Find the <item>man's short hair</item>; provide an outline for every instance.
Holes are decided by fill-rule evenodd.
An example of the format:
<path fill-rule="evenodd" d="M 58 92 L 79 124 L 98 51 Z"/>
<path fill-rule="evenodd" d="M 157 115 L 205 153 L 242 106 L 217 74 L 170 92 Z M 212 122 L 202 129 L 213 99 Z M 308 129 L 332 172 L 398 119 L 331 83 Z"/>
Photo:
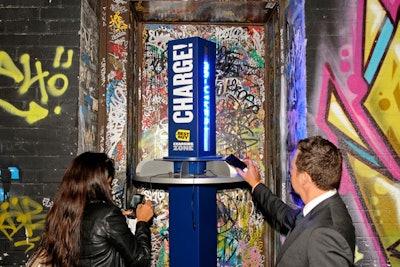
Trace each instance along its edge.
<path fill-rule="evenodd" d="M 327 190 L 338 189 L 340 184 L 342 172 L 342 155 L 340 150 L 334 144 L 320 136 L 314 136 L 299 141 L 297 147 L 299 152 L 295 163 L 299 172 L 307 172 L 317 187 L 323 190 Z"/>

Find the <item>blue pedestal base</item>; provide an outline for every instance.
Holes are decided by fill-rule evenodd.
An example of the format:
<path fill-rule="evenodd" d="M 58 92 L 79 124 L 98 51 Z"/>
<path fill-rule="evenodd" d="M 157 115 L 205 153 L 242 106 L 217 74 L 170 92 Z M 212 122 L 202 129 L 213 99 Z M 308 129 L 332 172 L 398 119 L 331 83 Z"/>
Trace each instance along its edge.
<path fill-rule="evenodd" d="M 170 255 L 170 266 L 175 267 L 185 267 L 189 266 L 193 267 L 216 266 L 217 260 L 217 221 L 216 198 L 216 187 L 210 186 L 204 186 L 192 185 L 190 186 L 173 186 L 169 187 L 169 206 L 170 210 L 169 217 Z"/>

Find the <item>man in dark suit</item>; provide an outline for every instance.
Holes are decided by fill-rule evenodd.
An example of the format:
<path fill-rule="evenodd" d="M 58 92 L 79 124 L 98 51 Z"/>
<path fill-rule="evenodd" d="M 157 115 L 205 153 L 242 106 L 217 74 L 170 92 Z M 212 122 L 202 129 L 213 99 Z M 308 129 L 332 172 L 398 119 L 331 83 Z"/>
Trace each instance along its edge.
<path fill-rule="evenodd" d="M 286 238 L 277 255 L 275 265 L 284 267 L 297 266 L 316 266 L 320 267 L 335 266 L 353 266 L 355 246 L 355 230 L 350 216 L 346 207 L 337 191 L 340 184 L 342 169 L 342 156 L 340 150 L 329 141 L 318 136 L 303 139 L 298 143 L 296 153 L 291 164 L 291 183 L 294 190 L 300 197 L 305 205 L 303 209 L 297 210 L 292 208 L 275 195 L 261 182 L 259 172 L 251 160 L 245 160 L 248 170 L 245 172 L 237 168 L 238 172 L 252 188 L 253 201 L 269 223 L 282 234 L 286 234 Z"/>

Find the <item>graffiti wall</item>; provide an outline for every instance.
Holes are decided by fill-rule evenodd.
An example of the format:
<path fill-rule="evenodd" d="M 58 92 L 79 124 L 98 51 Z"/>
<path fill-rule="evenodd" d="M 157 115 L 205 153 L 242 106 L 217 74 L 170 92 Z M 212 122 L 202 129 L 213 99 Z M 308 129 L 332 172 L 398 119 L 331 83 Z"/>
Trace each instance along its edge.
<path fill-rule="evenodd" d="M 141 125 L 139 149 L 141 160 L 159 158 L 168 155 L 167 108 L 168 99 L 167 92 L 168 77 L 167 72 L 167 47 L 168 41 L 179 38 L 198 36 L 216 43 L 217 48 L 216 71 L 216 99 L 217 154 L 222 155 L 237 153 L 243 157 L 249 157 L 257 161 L 263 171 L 264 169 L 263 159 L 265 142 L 264 115 L 265 90 L 264 86 L 265 56 L 265 29 L 261 26 L 238 27 L 232 26 L 202 25 L 159 25 L 146 24 L 143 29 L 143 56 L 140 88 L 141 96 Z M 255 210 L 248 190 L 240 188 L 234 189 L 221 189 L 217 194 L 218 224 L 217 266 L 263 266 L 265 259 L 263 248 L 263 219 Z M 158 189 L 141 188 L 140 190 L 156 203 L 156 214 L 162 214 L 157 216 L 152 227 L 153 235 L 153 266 L 169 266 L 168 231 L 168 192 Z"/>
<path fill-rule="evenodd" d="M 100 130 L 100 150 L 105 152 L 110 157 L 115 159 L 116 177 L 113 181 L 112 189 L 113 199 L 116 204 L 121 207 L 124 205 L 124 192 L 126 180 L 127 156 L 128 152 L 127 145 L 128 97 L 128 79 L 132 74 L 128 72 L 129 67 L 128 52 L 130 22 L 128 1 L 112 0 L 103 0 L 101 4 L 102 5 L 101 24 L 102 38 L 100 38 L 100 77 L 99 94 L 103 96 L 104 100 L 102 106 L 104 119 Z"/>
<path fill-rule="evenodd" d="M 17 262 L 22 263 L 28 254 L 33 252 L 40 239 L 40 232 L 43 228 L 44 219 L 56 189 L 58 181 L 62 175 L 62 171 L 76 149 L 71 135 L 76 135 L 76 130 L 68 114 L 72 108 L 66 100 L 75 94 L 70 92 L 70 73 L 73 63 L 74 49 L 67 49 L 63 46 L 59 46 L 49 49 L 47 57 L 52 57 L 52 61 L 39 59 L 40 53 L 33 52 L 20 54 L 18 62 L 12 59 L 13 51 L 0 50 L 0 71 L 3 93 L 0 101 L 1 111 L 1 118 L 0 129 L 1 133 L 0 148 L 1 152 L 0 161 L 0 202 L 0 247 L 4 248 L 0 257 L 0 264 L 13 263 Z M 57 124 L 57 120 L 66 121 L 62 124 Z"/>
<path fill-rule="evenodd" d="M 399 1 L 360 0 L 358 1 L 306 1 L 306 27 L 308 39 L 307 59 L 308 95 L 309 116 L 308 125 L 309 133 L 326 135 L 342 149 L 345 159 L 345 168 L 340 192 L 346 201 L 356 227 L 357 241 L 356 266 L 400 266 L 400 126 L 399 98 L 400 72 L 400 53 Z"/>
<path fill-rule="evenodd" d="M 60 180 L 68 164 L 77 153 L 78 135 L 78 106 L 79 87 L 94 91 L 93 80 L 97 78 L 94 73 L 97 57 L 93 49 L 96 39 L 91 36 L 98 23 L 87 23 L 94 19 L 88 4 L 84 1 L 86 13 L 82 14 L 85 27 L 80 31 L 81 21 L 81 1 L 69 1 L 65 4 L 60 1 L 49 1 L 25 4 L 17 1 L 7 3 L 3 1 L 0 5 L 0 25 L 2 29 L 0 47 L 0 260 L 0 266 L 23 266 L 27 259 L 37 248 L 44 225 L 45 217 L 52 204 Z M 81 135 L 85 141 L 81 142 L 82 146 L 94 147 L 92 135 L 94 131 L 92 118 L 85 118 L 85 112 L 81 119 L 87 122 Z M 95 98 L 86 97 L 81 103 L 81 111 L 88 107 L 95 106 Z M 88 45 L 87 50 L 80 54 L 80 32 L 84 45 Z M 81 61 L 86 65 L 80 69 Z"/>
<path fill-rule="evenodd" d="M 286 64 L 284 72 L 286 83 L 286 89 L 282 97 L 287 96 L 284 100 L 286 105 L 282 110 L 281 116 L 286 117 L 287 123 L 285 126 L 287 133 L 287 137 L 282 137 L 283 139 L 287 138 L 287 143 L 285 149 L 286 158 L 285 170 L 281 173 L 285 173 L 284 177 L 281 182 L 286 186 L 282 186 L 282 197 L 286 202 L 299 207 L 303 205 L 302 201 L 297 194 L 292 194 L 292 190 L 290 182 L 289 165 L 293 158 L 296 150 L 296 144 L 307 135 L 307 111 L 306 74 L 306 50 L 307 42 L 305 34 L 305 18 L 304 1 L 295 1 L 291 0 L 285 11 L 285 17 L 287 25 L 287 39 L 285 42 L 288 48 L 286 56 Z"/>
<path fill-rule="evenodd" d="M 65 51 L 65 47 L 59 46 L 53 51 L 53 62 L 51 71 L 44 69 L 42 60 L 31 60 L 31 55 L 28 53 L 23 53 L 18 59 L 21 67 L 16 65 L 7 51 L 0 51 L 1 75 L 20 85 L 16 88 L 16 92 L 20 97 L 19 101 L 22 101 L 21 97 L 26 97 L 26 108 L 18 107 L 18 103 L 13 103 L 13 101 L 4 98 L 0 100 L 0 106 L 4 111 L 10 115 L 23 120 L 29 125 L 36 123 L 51 116 L 50 112 L 58 116 L 62 111 L 61 105 L 53 105 L 51 112 L 49 109 L 49 98 L 57 98 L 64 95 L 69 86 L 69 80 L 63 71 L 71 67 L 72 63 L 72 59 L 74 52 L 72 49 Z M 35 99 L 35 93 L 39 95 Z M 63 55 L 66 57 L 61 61 Z"/>
<path fill-rule="evenodd" d="M 79 118 L 79 128 L 82 129 L 79 133 L 78 140 L 78 154 L 87 151 L 98 151 L 98 121 L 99 99 L 99 91 L 98 87 L 99 79 L 98 75 L 99 71 L 99 31 L 98 27 L 99 21 L 94 10 L 92 9 L 87 1 L 81 1 L 81 10 L 80 49 L 79 80 L 79 110 L 78 114 Z"/>

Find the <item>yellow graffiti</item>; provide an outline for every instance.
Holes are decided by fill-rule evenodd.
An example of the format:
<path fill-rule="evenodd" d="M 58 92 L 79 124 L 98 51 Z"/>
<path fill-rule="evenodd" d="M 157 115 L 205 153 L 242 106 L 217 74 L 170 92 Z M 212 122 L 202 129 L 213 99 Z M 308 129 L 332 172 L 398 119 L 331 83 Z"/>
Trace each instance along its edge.
<path fill-rule="evenodd" d="M 118 11 L 113 14 L 115 15 L 111 15 L 110 18 L 109 26 L 110 28 L 114 28 L 116 32 L 123 31 L 127 30 L 128 27 L 126 23 L 125 23 L 120 15 L 120 12 Z"/>
<path fill-rule="evenodd" d="M 0 205 L 0 231 L 8 240 L 12 241 L 15 247 L 27 246 L 25 252 L 27 252 L 35 247 L 35 242 L 40 241 L 40 236 L 34 236 L 34 231 L 36 231 L 44 229 L 45 219 L 46 215 L 43 211 L 43 207 L 38 203 L 28 197 L 17 198 L 13 196 L 10 200 L 5 202 Z M 25 235 L 25 238 L 19 238 L 21 233 Z"/>
<path fill-rule="evenodd" d="M 360 101 L 362 109 L 367 114 L 355 114 L 353 119 L 348 112 L 357 112 L 357 103 L 349 103 L 351 108 L 346 110 L 345 105 L 340 105 L 339 96 L 331 93 L 329 100 L 329 109 L 328 120 L 334 130 L 350 145 L 347 154 L 350 175 L 354 180 L 364 209 L 360 212 L 364 212 L 379 245 L 375 248 L 384 248 L 381 252 L 390 266 L 400 266 L 400 238 L 400 188 L 397 159 L 400 154 L 400 129 L 398 125 L 400 110 L 400 30 L 398 18 L 392 18 L 383 2 L 378 0 L 369 0 L 365 2 L 364 12 L 363 31 L 360 35 L 363 49 L 361 55 L 363 59 L 361 65 L 368 90 Z M 364 255 L 357 251 L 356 260 L 362 260 Z M 374 135 L 381 139 L 372 145 Z M 382 141 L 382 145 L 376 145 Z M 354 106 L 356 110 L 351 110 Z M 365 133 L 370 136 L 363 135 Z"/>
<path fill-rule="evenodd" d="M 54 108 L 54 113 L 58 115 L 61 113 L 61 107 L 58 106 Z"/>
<path fill-rule="evenodd" d="M 365 108 L 372 117 L 374 122 L 388 142 L 388 145 L 394 153 L 398 156 L 400 155 L 400 129 L 397 122 L 400 115 L 400 38 L 400 33 L 399 20 L 389 21 L 387 11 L 380 1 L 376 0 L 371 0 L 366 2 L 367 4 L 365 10 L 366 17 L 365 21 L 364 42 L 364 66 L 371 65 L 370 60 L 376 48 L 377 40 L 379 40 L 383 30 L 383 25 L 390 25 L 391 38 L 387 42 L 387 46 L 374 75 L 374 77 L 371 81 L 368 93 L 363 103 Z M 400 226 L 400 190 L 399 177 L 390 177 L 380 172 L 380 169 L 376 169 L 355 158 L 350 158 L 353 171 L 364 200 L 366 207 L 386 254 L 392 266 L 399 266 L 400 262 L 400 254 L 397 247 L 400 243 L 399 237 L 400 233 L 399 224 Z M 389 169 L 392 166 L 385 166 Z"/>
<path fill-rule="evenodd" d="M 39 87 L 41 105 L 33 101 L 29 101 L 29 110 L 20 110 L 12 104 L 4 100 L 0 99 L 0 107 L 2 108 L 12 115 L 21 117 L 25 119 L 27 123 L 32 124 L 47 117 L 49 112 L 47 109 L 42 106 L 48 104 L 49 96 L 58 97 L 62 96 L 66 91 L 68 89 L 69 83 L 68 77 L 64 74 L 58 73 L 51 75 L 49 71 L 43 71 L 41 61 L 36 61 L 34 65 L 36 70 L 36 75 L 32 76 L 30 56 L 27 54 L 22 54 L 19 60 L 23 68 L 23 73 L 17 68 L 9 55 L 5 51 L 0 51 L 0 74 L 11 78 L 18 83 L 22 82 L 21 86 L 18 89 L 18 93 L 22 95 L 26 94 L 35 83 L 38 83 Z M 61 64 L 61 58 L 65 50 L 62 46 L 57 47 L 53 63 L 53 68 L 58 68 L 60 67 L 66 69 L 72 66 L 73 50 L 69 49 L 67 52 L 67 59 Z M 55 114 L 60 114 L 61 108 L 56 106 L 55 110 Z"/>
<path fill-rule="evenodd" d="M 369 213 L 375 227 L 381 238 L 382 245 L 386 248 L 390 247 L 398 240 L 400 220 L 400 201 L 399 197 L 400 193 L 400 188 L 398 182 L 390 180 L 389 178 L 375 170 L 360 160 L 348 153 L 349 162 L 354 173 L 354 175 L 365 203 L 366 209 Z"/>
<path fill-rule="evenodd" d="M 342 132 L 356 142 L 361 146 L 365 148 L 367 148 L 367 146 L 363 141 L 361 137 L 352 123 L 346 114 L 343 108 L 337 100 L 336 96 L 333 94 L 331 94 L 329 104 L 330 102 L 330 108 L 328 111 L 328 116 L 327 118 L 329 122 L 330 122 L 338 128 Z"/>
<path fill-rule="evenodd" d="M 146 8 L 142 5 L 142 1 L 138 1 L 138 3 L 135 3 L 135 10 L 139 12 L 143 12 L 146 11 Z"/>
<path fill-rule="evenodd" d="M 53 65 L 54 68 L 59 68 L 60 66 L 65 69 L 66 69 L 70 68 L 72 64 L 73 50 L 71 49 L 69 49 L 67 53 L 68 57 L 68 60 L 65 62 L 61 64 L 60 64 L 62 53 L 63 55 L 65 48 L 60 46 L 61 47 L 57 47 L 56 52 L 56 54 L 54 58 Z"/>
<path fill-rule="evenodd" d="M 261 266 L 264 261 L 262 242 L 261 241 L 264 231 L 264 221 L 262 215 L 256 211 L 251 201 L 251 195 L 249 191 L 241 189 L 235 190 L 225 190 L 217 194 L 217 201 L 219 211 L 217 225 L 218 229 L 217 242 L 217 254 L 222 262 L 235 258 L 241 258 L 241 266 Z"/>
<path fill-rule="evenodd" d="M 69 81 L 68 83 L 68 78 L 63 74 L 54 74 L 48 81 L 48 91 L 52 96 L 57 97 L 58 97 L 64 94 L 68 87 Z M 58 80 L 62 80 L 63 81 L 63 85 L 61 88 L 57 88 L 56 85 L 56 84 Z"/>
<path fill-rule="evenodd" d="M 20 70 L 16 67 L 11 58 L 6 52 L 2 51 L 0 51 L 0 75 L 8 76 L 8 77 L 12 78 L 16 82 L 21 82 L 24 78 L 24 77 Z"/>
<path fill-rule="evenodd" d="M 37 71 L 37 75 L 35 77 L 31 77 L 30 58 L 29 54 L 25 54 L 20 57 L 20 62 L 23 66 L 24 70 L 24 81 L 22 85 L 19 89 L 18 91 L 20 95 L 26 94 L 33 83 L 39 82 L 40 87 L 41 99 L 41 103 L 47 103 L 48 99 L 48 96 L 46 91 L 45 86 L 44 78 L 48 76 L 49 72 L 47 71 L 43 72 L 41 62 L 39 61 L 36 62 L 35 65 Z"/>
<path fill-rule="evenodd" d="M 387 52 L 380 65 L 379 71 L 364 104 L 390 143 L 395 152 L 400 156 L 400 129 L 398 126 L 398 121 L 392 118 L 398 118 L 400 115 L 400 64 L 400 27 L 397 27 L 394 33 L 394 35 L 387 50 Z M 367 34 L 365 42 L 375 44 L 376 29 L 374 29 L 373 25 L 380 25 L 382 15 L 379 15 L 374 22 L 371 26 L 371 29 L 366 29 Z M 383 9 L 378 2 L 373 5 L 366 5 L 372 14 L 378 13 L 380 9 L 382 14 Z"/>
<path fill-rule="evenodd" d="M 33 101 L 29 103 L 29 109 L 25 111 L 21 110 L 20 110 L 11 104 L 1 99 L 0 100 L 0 107 L 2 107 L 10 113 L 10 114 L 21 117 L 25 117 L 25 120 L 30 124 L 32 124 L 44 118 L 48 115 L 48 110 L 42 107 Z"/>
<path fill-rule="evenodd" d="M 364 254 L 359 251 L 359 247 L 356 245 L 355 249 L 354 262 L 355 263 L 356 263 L 364 258 Z"/>

